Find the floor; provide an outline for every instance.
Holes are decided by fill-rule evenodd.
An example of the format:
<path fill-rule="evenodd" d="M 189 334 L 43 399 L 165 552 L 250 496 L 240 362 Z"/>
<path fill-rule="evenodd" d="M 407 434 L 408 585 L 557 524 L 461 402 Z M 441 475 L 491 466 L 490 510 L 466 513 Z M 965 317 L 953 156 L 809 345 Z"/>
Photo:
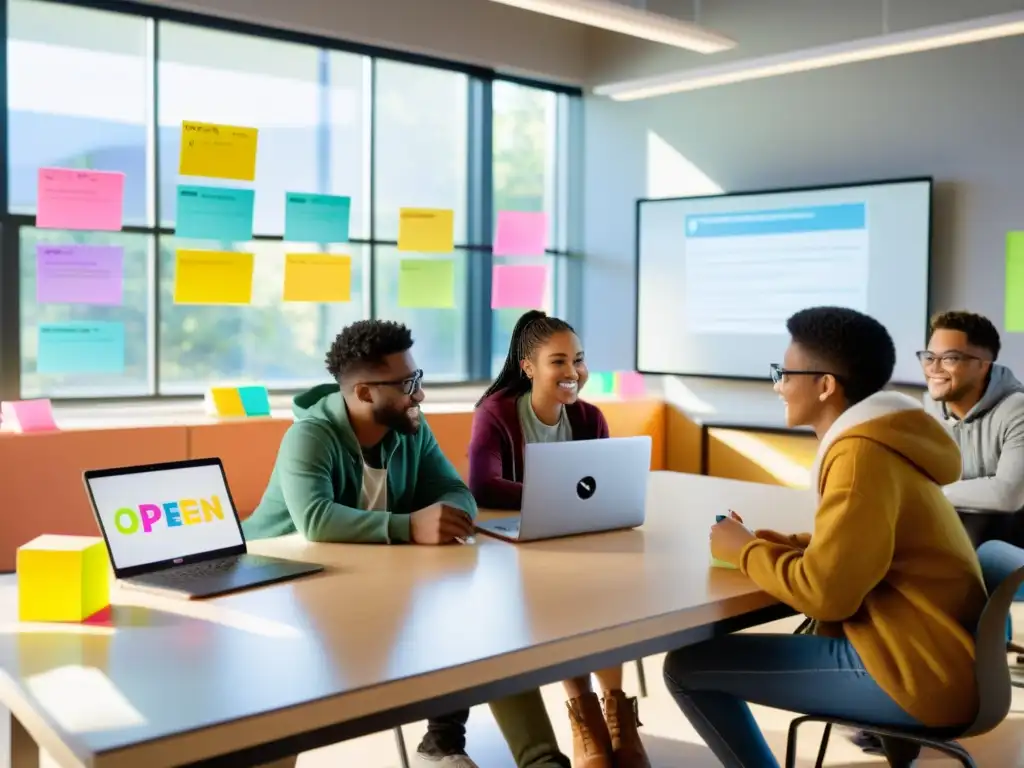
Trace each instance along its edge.
<path fill-rule="evenodd" d="M 644 660 L 649 695 L 640 702 L 643 736 L 654 768 L 713 768 L 720 765 L 704 746 L 670 699 L 660 678 L 661 656 Z M 303 754 L 298 761 L 299 768 L 401 768 L 393 734 L 387 731 Z M 1013 712 L 1005 723 L 987 736 L 965 743 L 980 768 L 1024 768 L 1024 689 L 1015 689 Z M 470 753 L 482 768 L 516 768 L 486 707 L 476 707 L 470 718 Z M 755 707 L 755 715 L 780 761 L 784 758 L 787 727 L 791 718 L 788 713 Z M 833 737 L 826 762 L 829 767 L 885 765 L 883 759 L 866 756 L 837 734 Z M 544 696 L 563 750 L 568 753 L 571 742 L 561 685 L 544 688 Z M 803 767 L 813 766 L 821 731 L 808 727 L 801 730 L 798 764 Z M 3 716 L 0 729 L 0 768 L 8 767 L 8 719 Z M 934 753 L 926 753 L 918 763 L 934 768 L 959 765 Z M 413 750 L 425 726 L 419 722 L 403 728 L 408 747 Z M 792 620 L 763 627 L 760 631 L 791 632 L 797 624 Z M 635 665 L 626 665 L 626 692 L 636 693 Z M 1015 607 L 1015 626 L 1024 627 L 1024 603 Z M 56 765 L 44 757 L 40 768 Z"/>

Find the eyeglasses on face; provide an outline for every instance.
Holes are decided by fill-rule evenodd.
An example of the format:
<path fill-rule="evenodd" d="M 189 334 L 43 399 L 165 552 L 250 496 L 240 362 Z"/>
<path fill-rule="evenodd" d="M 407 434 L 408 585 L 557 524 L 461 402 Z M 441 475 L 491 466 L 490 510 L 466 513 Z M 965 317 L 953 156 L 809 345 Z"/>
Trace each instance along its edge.
<path fill-rule="evenodd" d="M 828 371 L 787 369 L 782 367 L 779 363 L 771 363 L 770 368 L 771 379 L 775 385 L 780 383 L 785 376 L 799 376 L 803 375 L 812 376 L 818 376 L 831 375 L 839 381 L 843 380 L 840 376 Z"/>
<path fill-rule="evenodd" d="M 401 390 L 402 394 L 409 396 L 413 394 L 421 388 L 424 375 L 423 371 L 418 369 L 409 377 L 400 380 L 380 381 L 366 381 L 361 383 L 370 386 L 382 386 L 395 387 Z"/>
<path fill-rule="evenodd" d="M 973 360 L 980 360 L 980 357 L 965 352 L 957 351 L 946 352 L 938 355 L 927 350 L 917 351 L 916 356 L 923 367 L 927 368 L 932 366 L 938 361 L 943 369 L 950 370 L 956 369 L 960 365 L 966 361 Z"/>

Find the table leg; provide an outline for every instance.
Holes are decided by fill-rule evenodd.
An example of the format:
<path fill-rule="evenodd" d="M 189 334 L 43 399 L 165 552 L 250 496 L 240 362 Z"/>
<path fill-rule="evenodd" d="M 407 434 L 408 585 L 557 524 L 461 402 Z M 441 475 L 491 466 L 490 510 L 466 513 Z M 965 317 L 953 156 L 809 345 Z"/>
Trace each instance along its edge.
<path fill-rule="evenodd" d="M 10 768 L 40 768 L 40 750 L 34 739 L 25 729 L 12 712 L 9 716 L 10 724 Z"/>

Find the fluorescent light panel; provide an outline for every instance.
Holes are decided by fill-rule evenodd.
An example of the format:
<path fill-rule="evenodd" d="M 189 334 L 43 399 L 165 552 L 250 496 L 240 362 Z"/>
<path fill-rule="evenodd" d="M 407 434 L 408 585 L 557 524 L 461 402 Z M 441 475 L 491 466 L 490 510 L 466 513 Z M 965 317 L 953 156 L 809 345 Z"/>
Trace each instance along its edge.
<path fill-rule="evenodd" d="M 629 101 L 753 80 L 938 49 L 1024 34 L 1024 10 L 960 22 L 900 32 L 759 58 L 737 61 L 722 65 L 688 70 L 595 87 L 594 93 L 620 101 Z"/>
<path fill-rule="evenodd" d="M 607 0 L 490 0 L 505 5 L 602 29 L 705 54 L 715 53 L 735 47 L 736 41 L 693 23 L 661 14 L 654 13 Z"/>

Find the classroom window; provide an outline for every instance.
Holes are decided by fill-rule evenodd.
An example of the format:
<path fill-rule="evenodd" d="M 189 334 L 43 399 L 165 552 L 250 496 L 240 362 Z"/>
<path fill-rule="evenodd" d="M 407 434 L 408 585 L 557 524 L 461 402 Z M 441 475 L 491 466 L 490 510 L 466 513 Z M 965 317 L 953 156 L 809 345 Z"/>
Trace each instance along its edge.
<path fill-rule="evenodd" d="M 490 302 L 469 292 L 484 270 L 513 260 L 493 257 L 486 220 L 499 210 L 544 211 L 549 215 L 549 252 L 516 263 L 548 265 L 551 272 L 543 308 L 556 313 L 560 233 L 564 232 L 560 105 L 574 96 L 496 79 L 485 70 L 225 23 L 140 5 L 103 11 L 68 0 L 7 0 L 8 140 L 0 161 L 0 190 L 7 189 L 8 209 L 0 212 L 0 279 L 14 278 L 16 300 L 0 302 L 6 321 L 0 329 L 0 398 L 119 398 L 200 394 L 213 384 L 252 382 L 283 392 L 325 381 L 324 354 L 338 332 L 353 321 L 370 316 L 406 322 L 414 332 L 416 360 L 433 384 L 481 378 L 503 359 L 518 310 L 493 311 L 493 333 L 480 333 Z M 43 166 L 125 173 L 123 231 L 109 232 L 36 228 L 38 173 Z M 259 129 L 255 181 L 178 176 L 182 124 L 186 119 Z M 235 241 L 186 239 L 176 235 L 178 184 L 251 189 L 254 193 L 253 230 Z M 175 279 L 181 252 L 200 250 L 252 255 L 252 301 L 238 304 L 176 303 Z M 285 242 L 285 195 L 291 191 L 350 197 L 349 243 Z M 307 257 L 347 260 L 349 283 L 343 298 L 303 300 L 285 296 L 285 266 Z M 398 250 L 399 211 L 413 207 L 452 210 L 455 251 L 446 254 Z M 76 354 L 69 340 L 85 328 L 96 342 L 88 357 Z M 433 281 L 427 292 L 408 283 L 410 264 Z M 493 120 L 486 120 L 477 106 L 492 103 Z M 488 169 L 471 158 L 494 157 Z"/>

